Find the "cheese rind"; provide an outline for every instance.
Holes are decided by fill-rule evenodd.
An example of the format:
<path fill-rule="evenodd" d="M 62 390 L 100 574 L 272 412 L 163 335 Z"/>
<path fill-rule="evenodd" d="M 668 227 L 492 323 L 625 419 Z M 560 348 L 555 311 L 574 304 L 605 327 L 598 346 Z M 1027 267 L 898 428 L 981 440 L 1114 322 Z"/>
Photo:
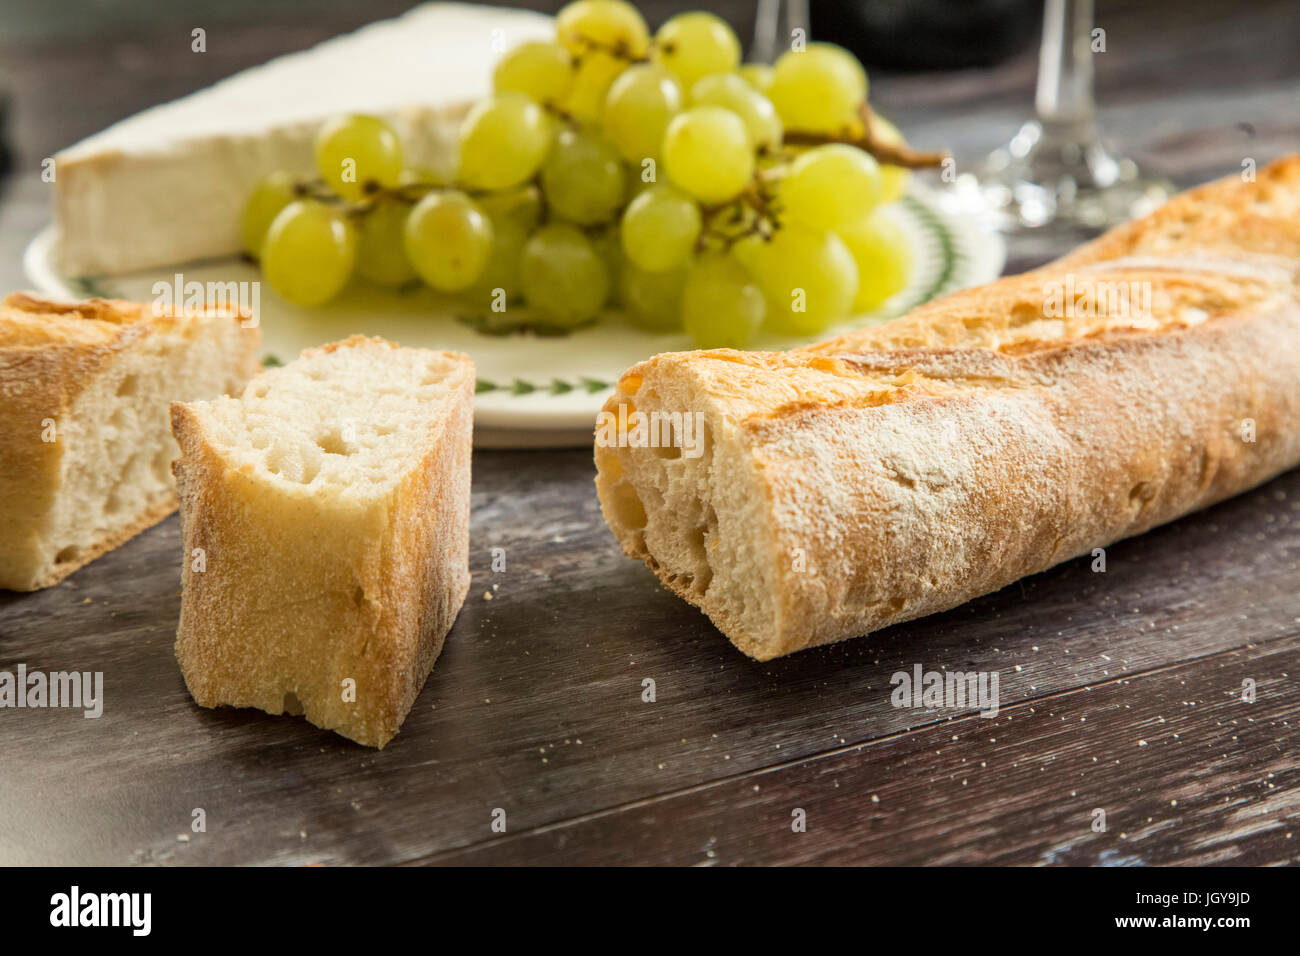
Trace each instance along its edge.
<path fill-rule="evenodd" d="M 492 70 L 501 52 L 519 43 L 553 36 L 552 20 L 536 13 L 456 3 L 430 3 L 303 51 L 248 69 L 199 92 L 139 113 L 56 154 L 55 220 L 59 231 L 58 263 L 67 276 L 112 275 L 239 253 L 239 221 L 249 193 L 262 176 L 279 169 L 305 174 L 312 170 L 312 139 L 323 120 L 347 112 L 365 112 L 388 118 L 404 141 L 409 165 L 447 167 L 459 118 L 470 103 L 490 92 Z"/>

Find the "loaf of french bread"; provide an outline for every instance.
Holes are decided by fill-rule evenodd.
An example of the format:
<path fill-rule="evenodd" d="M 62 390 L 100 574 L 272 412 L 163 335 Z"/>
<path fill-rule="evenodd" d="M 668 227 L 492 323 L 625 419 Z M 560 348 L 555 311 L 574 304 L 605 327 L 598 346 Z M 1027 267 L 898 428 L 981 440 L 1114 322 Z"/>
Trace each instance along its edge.
<path fill-rule="evenodd" d="M 633 417 L 660 441 L 598 439 L 595 453 L 601 510 L 628 555 L 644 559 L 666 586 L 697 606 L 745 653 L 761 661 L 947 609 L 1064 561 L 1242 492 L 1300 463 L 1300 155 L 1261 169 L 1253 182 L 1236 176 L 1184 193 L 1147 218 L 1120 227 L 1046 267 L 933 301 L 902 318 L 786 354 L 713 351 L 661 354 L 625 372 L 604 410 L 611 416 Z"/>

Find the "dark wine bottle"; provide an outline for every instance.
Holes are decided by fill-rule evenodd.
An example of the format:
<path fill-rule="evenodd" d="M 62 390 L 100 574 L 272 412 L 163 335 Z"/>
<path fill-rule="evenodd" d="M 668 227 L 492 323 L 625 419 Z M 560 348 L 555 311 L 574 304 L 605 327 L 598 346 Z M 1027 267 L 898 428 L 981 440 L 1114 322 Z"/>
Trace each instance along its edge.
<path fill-rule="evenodd" d="M 866 64 L 907 70 L 952 69 L 995 64 L 1027 46 L 1038 33 L 1042 14 L 1042 0 L 819 0 L 811 5 L 811 35 L 851 48 Z"/>

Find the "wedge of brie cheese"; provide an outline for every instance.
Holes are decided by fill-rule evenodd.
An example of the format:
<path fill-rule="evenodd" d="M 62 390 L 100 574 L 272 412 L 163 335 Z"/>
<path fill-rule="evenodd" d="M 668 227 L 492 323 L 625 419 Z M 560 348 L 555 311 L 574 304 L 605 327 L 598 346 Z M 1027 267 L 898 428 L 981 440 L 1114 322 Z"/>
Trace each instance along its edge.
<path fill-rule="evenodd" d="M 352 111 L 381 115 L 394 124 L 407 149 L 407 164 L 447 168 L 458 122 L 469 104 L 490 92 L 492 69 L 503 52 L 526 40 L 553 38 L 551 18 L 534 13 L 459 3 L 428 3 L 405 14 L 244 71 L 196 93 L 130 117 L 56 155 L 55 219 L 59 230 L 59 264 L 66 276 L 114 275 L 239 253 L 239 222 L 250 191 L 263 175 L 281 169 L 306 174 L 312 171 L 312 139 L 321 122 Z"/>

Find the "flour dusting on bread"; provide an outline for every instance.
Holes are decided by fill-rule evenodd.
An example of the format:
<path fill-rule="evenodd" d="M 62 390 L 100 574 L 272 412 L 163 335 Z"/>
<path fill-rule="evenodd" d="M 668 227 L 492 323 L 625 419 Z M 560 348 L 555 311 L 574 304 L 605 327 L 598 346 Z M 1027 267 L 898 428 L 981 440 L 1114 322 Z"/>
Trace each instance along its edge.
<path fill-rule="evenodd" d="M 606 519 L 629 555 L 644 559 L 668 588 L 700 607 L 743 652 L 763 660 L 946 609 L 1058 563 L 1254 487 L 1300 461 L 1300 155 L 1261 170 L 1257 183 L 1228 179 L 1179 196 L 1147 219 L 1128 224 L 1043 268 L 928 303 L 899 319 L 786 353 L 696 352 L 659 355 L 627 371 L 605 408 L 703 414 L 712 439 L 710 456 L 692 461 L 644 447 L 596 447 L 597 486 Z"/>

